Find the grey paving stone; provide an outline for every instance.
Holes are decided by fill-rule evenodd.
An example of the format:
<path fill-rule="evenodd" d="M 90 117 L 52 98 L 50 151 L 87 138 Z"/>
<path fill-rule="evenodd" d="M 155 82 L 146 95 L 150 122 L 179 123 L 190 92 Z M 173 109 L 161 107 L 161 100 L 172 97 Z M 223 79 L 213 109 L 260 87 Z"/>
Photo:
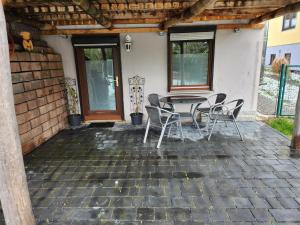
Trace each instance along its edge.
<path fill-rule="evenodd" d="M 167 219 L 166 208 L 154 208 L 155 218 L 155 220 L 159 221 L 163 220 L 165 221 Z"/>
<path fill-rule="evenodd" d="M 192 141 L 187 138 L 184 144 L 172 137 L 164 140 L 159 151 L 155 148 L 158 133 L 150 131 L 149 141 L 145 146 L 142 142 L 144 131 L 143 127 L 135 128 L 131 126 L 119 125 L 109 129 L 95 128 L 86 128 L 75 130 L 65 130 L 25 157 L 25 163 L 30 193 L 36 218 L 39 224 L 65 225 L 126 225 L 197 225 L 201 224 L 228 225 L 296 224 L 300 194 L 300 159 L 289 157 L 289 141 L 260 123 L 254 122 L 239 122 L 242 131 L 245 135 L 245 141 L 241 142 L 233 137 L 235 133 L 231 126 L 225 127 L 221 124 L 217 124 L 216 130 L 221 131 L 215 133 L 210 142 L 204 140 Z M 194 130 L 188 124 L 183 127 L 188 136 L 194 136 Z M 279 220 L 271 219 L 276 215 Z M 291 211 L 273 211 L 275 210 L 293 210 Z"/>
<path fill-rule="evenodd" d="M 209 209 L 205 208 L 207 209 L 191 209 L 191 219 L 197 221 L 204 222 L 208 222 L 211 218 L 209 213 Z"/>
<path fill-rule="evenodd" d="M 300 222 L 300 211 L 296 209 L 270 209 L 270 212 L 273 216 L 277 222 Z"/>
<path fill-rule="evenodd" d="M 121 221 L 123 220 L 130 221 L 134 221 L 136 219 L 137 215 L 137 213 L 136 208 L 115 208 L 113 211 L 113 216 L 112 214 L 113 219 L 116 219 Z"/>
<path fill-rule="evenodd" d="M 138 208 L 137 211 L 137 220 L 143 220 L 141 221 L 148 220 L 154 220 L 154 209 L 152 208 Z"/>
<path fill-rule="evenodd" d="M 111 199 L 108 197 L 85 197 L 82 201 L 81 207 L 106 207 L 110 205 L 110 203 Z"/>
<path fill-rule="evenodd" d="M 248 222 L 255 221 L 255 219 L 252 214 L 250 210 L 248 209 L 227 209 L 227 212 L 230 218 L 233 222 Z"/>
<path fill-rule="evenodd" d="M 296 178 L 298 179 L 287 179 L 288 182 L 294 187 L 300 187 L 300 179 Z"/>
<path fill-rule="evenodd" d="M 298 208 L 300 208 L 300 206 L 297 201 L 293 198 L 286 198 L 280 197 L 282 198 L 277 198 L 280 202 L 283 207 L 287 209 Z"/>
<path fill-rule="evenodd" d="M 219 222 L 224 222 L 222 221 L 228 222 L 230 218 L 229 217 L 226 211 L 226 209 L 218 208 L 212 208 L 214 209 L 209 209 L 209 214 L 210 218 L 209 219 L 210 221 Z"/>
<path fill-rule="evenodd" d="M 256 208 L 271 208 L 270 204 L 268 203 L 266 199 L 257 197 L 253 197 L 255 198 L 249 198 L 251 202 L 255 209 Z"/>
<path fill-rule="evenodd" d="M 263 182 L 269 187 L 291 187 L 291 185 L 284 179 L 264 179 Z"/>
<path fill-rule="evenodd" d="M 251 209 L 251 211 L 257 221 L 262 222 L 268 222 L 272 224 L 272 223 L 274 220 L 274 219 L 270 213 L 269 213 L 268 209 Z"/>
<path fill-rule="evenodd" d="M 285 164 L 277 165 L 273 165 L 273 168 L 278 171 L 289 171 L 287 172 L 293 171 L 297 171 L 297 168 L 292 165 L 288 164 L 290 162 L 286 161 L 282 163 L 284 163 Z"/>
<path fill-rule="evenodd" d="M 249 200 L 248 198 L 235 197 L 233 198 L 234 204 L 236 207 L 237 208 L 253 208 L 253 206 Z"/>
<path fill-rule="evenodd" d="M 175 221 L 182 221 L 189 220 L 191 217 L 191 209 L 185 208 L 168 208 L 167 211 L 167 218 L 168 218 Z"/>
<path fill-rule="evenodd" d="M 76 220 L 81 221 L 90 221 L 97 220 L 101 221 L 101 219 L 104 219 L 111 218 L 111 212 L 106 210 L 102 208 L 85 209 L 83 208 L 72 208 L 71 210 L 70 208 L 72 219 L 76 221 Z"/>

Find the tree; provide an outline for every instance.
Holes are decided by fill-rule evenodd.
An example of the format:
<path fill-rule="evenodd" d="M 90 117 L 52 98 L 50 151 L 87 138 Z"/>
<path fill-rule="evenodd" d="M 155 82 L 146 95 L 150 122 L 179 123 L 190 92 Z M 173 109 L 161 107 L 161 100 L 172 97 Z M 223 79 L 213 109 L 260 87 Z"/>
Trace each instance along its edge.
<path fill-rule="evenodd" d="M 0 72 L 1 70 L 0 77 L 0 195 L 1 203 L 4 214 L 6 225 L 34 225 L 35 221 L 31 206 L 25 172 L 20 141 L 15 113 L 12 86 L 10 66 L 8 44 L 5 18 L 4 14 L 2 1 L 0 0 Z"/>

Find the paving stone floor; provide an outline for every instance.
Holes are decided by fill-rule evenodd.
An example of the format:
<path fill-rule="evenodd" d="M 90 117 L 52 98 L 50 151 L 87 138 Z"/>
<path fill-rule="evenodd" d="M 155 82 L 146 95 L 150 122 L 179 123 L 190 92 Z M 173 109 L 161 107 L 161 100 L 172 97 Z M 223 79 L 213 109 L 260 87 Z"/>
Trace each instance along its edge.
<path fill-rule="evenodd" d="M 151 131 L 147 145 L 142 144 L 144 129 L 127 127 L 123 129 L 118 128 L 85 128 L 77 130 L 64 130 L 25 158 L 26 170 L 35 217 L 40 225 L 48 224 L 59 225 L 99 225 L 166 225 L 237 224 L 254 225 L 299 224 L 300 220 L 300 159 L 295 155 L 290 155 L 289 140 L 263 124 L 258 122 L 239 122 L 246 141 L 241 142 L 230 126 L 219 125 L 216 130 L 223 130 L 213 135 L 211 141 L 186 139 L 184 143 L 174 137 L 164 141 L 160 150 L 155 149 L 158 133 Z M 198 134 L 190 129 L 189 135 L 193 136 Z"/>

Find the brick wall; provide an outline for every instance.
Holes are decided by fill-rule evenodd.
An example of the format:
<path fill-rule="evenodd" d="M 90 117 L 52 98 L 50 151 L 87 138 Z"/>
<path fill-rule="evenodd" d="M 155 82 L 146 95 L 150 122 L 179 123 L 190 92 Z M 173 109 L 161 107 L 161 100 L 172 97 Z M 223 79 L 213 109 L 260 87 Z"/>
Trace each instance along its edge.
<path fill-rule="evenodd" d="M 50 49 L 48 47 L 46 55 L 42 53 L 16 52 L 11 58 L 11 65 L 12 79 L 15 103 L 15 107 L 19 129 L 23 152 L 24 154 L 28 153 L 67 126 L 67 122 L 66 101 L 64 97 L 64 89 L 62 83 L 64 77 L 61 59 L 60 55 L 56 54 Z"/>

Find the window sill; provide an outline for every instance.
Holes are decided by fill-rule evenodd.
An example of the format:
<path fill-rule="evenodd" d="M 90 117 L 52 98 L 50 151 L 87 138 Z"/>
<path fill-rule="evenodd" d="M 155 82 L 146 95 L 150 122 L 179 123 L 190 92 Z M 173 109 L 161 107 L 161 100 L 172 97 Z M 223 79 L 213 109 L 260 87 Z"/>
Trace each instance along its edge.
<path fill-rule="evenodd" d="M 291 30 L 293 30 L 297 27 L 291 27 L 289 28 L 285 28 L 281 30 L 283 32 Z"/>
<path fill-rule="evenodd" d="M 170 94 L 209 94 L 213 93 L 213 90 L 211 90 L 207 87 L 195 87 L 191 88 L 181 87 L 175 87 L 177 88 L 172 87 L 170 91 L 167 92 Z"/>

